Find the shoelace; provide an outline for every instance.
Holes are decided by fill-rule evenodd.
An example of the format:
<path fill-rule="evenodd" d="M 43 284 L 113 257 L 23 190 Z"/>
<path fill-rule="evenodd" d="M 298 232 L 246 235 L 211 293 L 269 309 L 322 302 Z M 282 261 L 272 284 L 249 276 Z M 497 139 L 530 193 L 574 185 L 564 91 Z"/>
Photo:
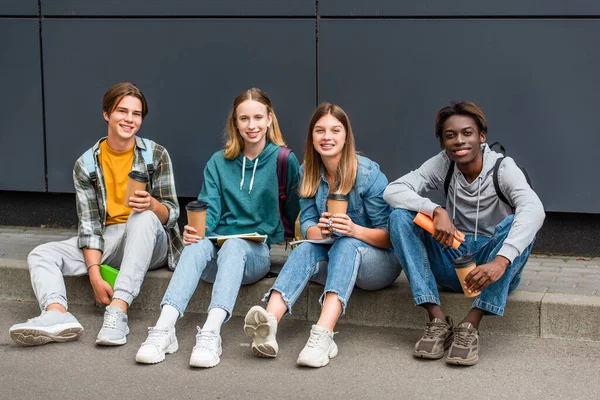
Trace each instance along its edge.
<path fill-rule="evenodd" d="M 213 352 L 214 344 L 217 336 L 211 332 L 206 332 L 202 331 L 200 327 L 197 327 L 198 332 L 196 338 L 197 343 L 195 347 L 208 350 Z"/>
<path fill-rule="evenodd" d="M 443 323 L 439 323 L 435 322 L 437 323 L 428 323 L 424 333 L 424 338 L 427 339 L 433 339 L 439 336 L 445 330 L 447 325 Z"/>
<path fill-rule="evenodd" d="M 327 336 L 327 333 L 323 332 L 324 333 L 314 333 L 312 331 L 307 344 L 307 347 L 314 348 L 319 347 L 320 342 Z"/>
<path fill-rule="evenodd" d="M 459 346 L 469 347 L 472 342 L 476 332 L 475 330 L 469 330 L 468 328 L 458 327 L 455 330 L 455 336 L 454 340 L 456 344 L 461 345 Z"/>
<path fill-rule="evenodd" d="M 159 329 L 152 327 L 148 327 L 148 336 L 144 344 L 149 345 L 161 346 L 162 344 L 163 339 L 167 334 L 168 336 L 168 329 Z"/>
<path fill-rule="evenodd" d="M 116 328 L 117 322 L 119 318 L 119 314 L 115 313 L 106 313 L 104 319 L 103 328 Z"/>

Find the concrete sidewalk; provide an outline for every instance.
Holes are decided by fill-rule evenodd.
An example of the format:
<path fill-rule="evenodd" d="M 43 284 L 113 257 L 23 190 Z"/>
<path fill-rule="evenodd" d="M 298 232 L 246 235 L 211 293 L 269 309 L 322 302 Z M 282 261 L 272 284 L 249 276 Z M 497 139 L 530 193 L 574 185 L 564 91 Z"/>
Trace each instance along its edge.
<path fill-rule="evenodd" d="M 585 340 L 600 340 L 600 258 L 580 258 L 537 255 L 530 257 L 519 288 L 510 295 L 504 318 L 491 317 L 484 320 L 480 328 L 488 333 Z M 31 287 L 26 260 L 27 254 L 36 246 L 50 241 L 63 240 L 75 235 L 75 230 L 15 227 L 0 227 L 0 299 L 7 300 L 36 301 Z M 406 278 L 403 274 L 391 287 L 375 292 L 369 292 L 356 289 L 349 302 L 346 315 L 339 322 L 359 325 L 422 329 L 425 322 L 425 312 L 414 306 Z M 167 268 L 148 273 L 138 297 L 131 307 L 158 311 L 160 301 L 167 287 L 171 274 Z M 322 292 L 322 285 L 310 284 L 294 306 L 292 318 L 313 321 L 318 319 L 320 308 L 318 300 Z M 265 293 L 275 281 L 271 278 L 262 280 L 255 284 L 242 287 L 233 314 L 242 317 L 250 307 L 259 303 Z M 66 278 L 66 285 L 70 304 L 93 305 L 95 301 L 87 276 Z M 446 312 L 459 321 L 468 311 L 471 301 L 456 293 L 441 293 L 442 304 Z M 205 313 L 210 301 L 211 285 L 201 282 L 189 305 L 187 312 Z M 277 272 L 282 266 L 289 252 L 282 246 L 273 246 L 272 251 L 272 269 Z"/>

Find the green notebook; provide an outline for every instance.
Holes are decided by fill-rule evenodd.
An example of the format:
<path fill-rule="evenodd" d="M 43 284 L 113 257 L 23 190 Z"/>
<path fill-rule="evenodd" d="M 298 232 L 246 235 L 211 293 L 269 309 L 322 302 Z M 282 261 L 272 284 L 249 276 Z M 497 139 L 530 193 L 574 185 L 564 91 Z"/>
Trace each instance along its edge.
<path fill-rule="evenodd" d="M 114 290 L 114 286 L 119 270 L 116 269 L 110 266 L 103 264 L 100 267 L 100 271 L 102 279 L 105 280 Z"/>

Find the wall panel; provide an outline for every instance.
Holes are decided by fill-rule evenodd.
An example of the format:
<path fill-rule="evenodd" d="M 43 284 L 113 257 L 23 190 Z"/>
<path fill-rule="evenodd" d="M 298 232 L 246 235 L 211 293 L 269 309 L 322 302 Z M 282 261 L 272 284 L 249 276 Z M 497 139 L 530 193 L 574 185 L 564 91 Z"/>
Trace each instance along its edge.
<path fill-rule="evenodd" d="M 238 0 L 114 0 L 42 0 L 42 12 L 48 16 L 56 15 L 61 16 L 191 16 L 315 16 L 315 0 L 262 0 L 256 1 Z"/>
<path fill-rule="evenodd" d="M 2 58 L 0 65 L 0 86 L 2 94 L 0 98 L 0 147 L 2 156 L 0 158 L 0 190 L 45 191 L 42 104 L 39 37 L 39 23 L 37 19 L 2 18 L 0 22 L 0 51 Z"/>
<path fill-rule="evenodd" d="M 139 133 L 166 146 L 174 162 L 179 196 L 196 196 L 201 186 L 203 168 L 209 157 L 223 145 L 223 133 L 229 108 L 235 96 L 243 90 L 255 86 L 265 90 L 271 97 L 285 137 L 301 158 L 306 125 L 314 106 L 316 95 L 314 22 L 309 20 L 213 19 L 131 19 L 50 19 L 44 21 L 44 54 L 48 142 L 49 188 L 50 192 L 72 192 L 71 171 L 75 160 L 99 138 L 106 135 L 106 124 L 101 114 L 101 96 L 112 84 L 121 81 L 133 81 L 144 91 L 149 103 L 149 113 Z"/>
<path fill-rule="evenodd" d="M 356 134 L 358 148 L 379 162 L 390 180 L 397 178 L 440 150 L 434 135 L 434 122 L 437 111 L 451 100 L 470 100 L 479 104 L 487 115 L 489 124 L 488 142 L 500 140 L 514 158 L 528 170 L 534 186 L 548 211 L 600 213 L 600 187 L 597 183 L 597 150 L 600 146 L 596 116 L 600 105 L 597 86 L 600 61 L 597 40 L 600 34 L 600 20 L 323 20 L 320 24 L 319 64 L 320 100 L 337 102 L 349 112 Z"/>
<path fill-rule="evenodd" d="M 386 0 L 319 0 L 319 15 L 324 16 L 368 16 L 372 17 L 407 16 L 539 16 L 600 16 L 600 2 L 587 0 L 514 0 L 492 1 L 470 0 L 451 1 L 445 0 L 414 0 L 410 1 Z"/>

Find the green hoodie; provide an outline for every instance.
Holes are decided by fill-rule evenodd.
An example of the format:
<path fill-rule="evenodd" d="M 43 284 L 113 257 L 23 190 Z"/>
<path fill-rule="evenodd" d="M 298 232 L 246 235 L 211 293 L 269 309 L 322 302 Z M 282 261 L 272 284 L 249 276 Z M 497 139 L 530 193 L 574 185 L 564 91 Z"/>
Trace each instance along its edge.
<path fill-rule="evenodd" d="M 263 151 L 253 160 L 247 159 L 241 151 L 236 160 L 227 160 L 224 156 L 224 150 L 216 152 L 208 162 L 204 170 L 204 181 L 198 199 L 208 203 L 207 218 L 208 231 L 224 235 L 228 235 L 257 232 L 268 235 L 267 244 L 279 243 L 284 240 L 283 228 L 279 213 L 279 196 L 277 170 L 277 158 L 280 147 L 268 141 Z M 284 212 L 290 221 L 295 221 L 299 212 L 298 180 L 299 163 L 294 153 L 290 153 L 288 164 L 288 181 L 286 191 L 287 199 L 285 205 Z"/>

